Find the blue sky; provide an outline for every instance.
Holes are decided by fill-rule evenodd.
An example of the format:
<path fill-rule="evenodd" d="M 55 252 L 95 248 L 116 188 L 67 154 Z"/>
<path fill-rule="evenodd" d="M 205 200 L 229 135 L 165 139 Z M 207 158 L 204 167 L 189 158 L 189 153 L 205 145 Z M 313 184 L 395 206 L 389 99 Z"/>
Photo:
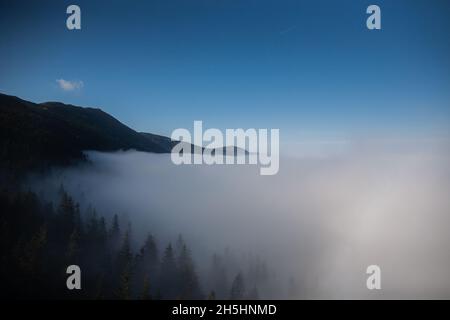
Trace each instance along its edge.
<path fill-rule="evenodd" d="M 100 1 L 0 1 L 0 92 L 14 95 L 37 102 L 58 101 L 84 106 L 100 107 L 134 129 L 169 135 L 173 129 L 181 127 L 191 128 L 194 120 L 203 120 L 205 127 L 232 128 L 280 128 L 281 139 L 295 140 L 301 137 L 345 137 L 370 133 L 420 135 L 449 134 L 450 105 L 450 1 L 367 1 L 351 0 L 321 1 L 208 0 Z M 66 30 L 66 6 L 78 3 L 82 12 L 82 31 Z M 382 13 L 382 30 L 370 31 L 366 28 L 366 7 L 371 4 L 380 5 Z M 79 88 L 69 91 L 60 89 L 57 78 L 83 83 Z"/>

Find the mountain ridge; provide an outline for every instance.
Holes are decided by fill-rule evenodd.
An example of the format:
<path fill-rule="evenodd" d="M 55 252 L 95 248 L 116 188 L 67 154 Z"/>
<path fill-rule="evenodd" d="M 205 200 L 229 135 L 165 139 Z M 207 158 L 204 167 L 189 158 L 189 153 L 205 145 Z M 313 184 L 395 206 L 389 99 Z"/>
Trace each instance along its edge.
<path fill-rule="evenodd" d="M 84 159 L 83 151 L 87 150 L 108 151 L 127 150 L 134 149 L 140 151 L 156 153 L 170 153 L 174 142 L 169 138 L 149 133 L 140 133 L 127 126 L 109 114 L 98 108 L 88 108 L 57 102 L 34 103 L 17 97 L 0 93 L 0 161 L 3 168 L 25 170 L 40 169 L 53 165 L 67 165 Z"/>
<path fill-rule="evenodd" d="M 90 150 L 109 152 L 121 150 L 134 150 L 153 153 L 171 153 L 172 147 L 180 142 L 165 136 L 144 132 L 138 132 L 124 124 L 100 108 L 84 107 L 54 101 L 39 103 L 35 103 L 13 96 L 0 93 L 0 178 L 11 174 L 15 175 L 37 170 L 45 170 L 52 166 L 64 166 L 87 160 L 83 152 Z M 247 151 L 233 146 L 225 146 L 213 150 L 211 154 L 220 154 L 224 155 L 232 151 L 237 155 L 249 153 Z M 188 143 L 184 150 L 190 146 L 190 153 L 196 152 L 192 144 Z M 201 153 L 206 149 L 202 146 Z"/>

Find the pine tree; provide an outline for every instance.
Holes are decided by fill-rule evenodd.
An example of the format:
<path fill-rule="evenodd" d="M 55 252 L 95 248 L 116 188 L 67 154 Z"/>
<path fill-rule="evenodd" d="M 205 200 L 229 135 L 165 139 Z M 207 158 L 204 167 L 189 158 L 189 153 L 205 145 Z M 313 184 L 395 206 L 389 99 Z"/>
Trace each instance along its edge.
<path fill-rule="evenodd" d="M 230 300 L 241 300 L 244 298 L 245 294 L 245 289 L 244 280 L 242 274 L 239 272 L 235 278 L 232 284 L 230 296 Z"/>
<path fill-rule="evenodd" d="M 96 241 L 98 240 L 99 228 L 99 222 L 97 213 L 95 209 L 89 207 L 88 212 L 87 233 L 88 238 L 92 241 Z"/>
<path fill-rule="evenodd" d="M 118 216 L 116 213 L 113 218 L 113 220 L 111 232 L 112 235 L 118 234 L 120 233 L 120 229 L 119 225 Z"/>
<path fill-rule="evenodd" d="M 126 266 L 120 275 L 120 280 L 118 292 L 118 297 L 119 299 L 128 300 L 131 298 L 131 290 L 130 286 L 131 280 L 131 272 L 129 268 L 129 266 Z"/>
<path fill-rule="evenodd" d="M 76 226 L 75 224 L 76 216 L 76 207 L 74 202 L 72 198 L 62 189 L 62 195 L 60 203 L 58 210 L 59 222 L 59 226 L 58 228 L 60 236 L 60 240 L 61 240 L 67 243 L 72 232 Z"/>
<path fill-rule="evenodd" d="M 214 291 L 218 299 L 224 299 L 228 298 L 229 293 L 229 289 L 226 269 L 224 265 L 223 260 L 218 254 L 213 254 L 209 273 L 209 277 L 208 281 L 209 285 Z"/>
<path fill-rule="evenodd" d="M 131 295 L 131 286 L 132 264 L 132 255 L 130 245 L 129 232 L 127 231 L 124 238 L 122 246 L 119 252 L 117 261 L 117 265 L 119 276 L 118 297 L 121 299 L 130 299 Z"/>
<path fill-rule="evenodd" d="M 119 264 L 122 266 L 126 265 L 130 260 L 131 262 L 132 255 L 131 251 L 130 242 L 129 232 L 127 231 L 125 234 L 123 241 L 122 246 L 119 252 Z"/>
<path fill-rule="evenodd" d="M 164 252 L 160 267 L 160 285 L 162 296 L 166 299 L 172 299 L 176 298 L 179 293 L 178 286 L 177 267 L 172 246 L 170 242 Z"/>
<path fill-rule="evenodd" d="M 138 277 L 142 279 L 142 277 L 148 277 L 148 279 L 151 283 L 155 283 L 157 279 L 157 275 L 159 263 L 159 259 L 158 250 L 156 243 L 152 235 L 149 234 L 144 244 L 136 258 L 136 272 Z M 141 284 L 137 284 L 138 286 Z"/>
<path fill-rule="evenodd" d="M 152 268 L 156 266 L 158 262 L 158 249 L 155 241 L 153 235 L 149 234 L 142 249 L 141 250 L 141 255 L 144 257 L 146 266 L 150 268 Z"/>
<path fill-rule="evenodd" d="M 116 213 L 113 218 L 111 229 L 110 228 L 109 234 L 111 246 L 114 251 L 118 249 L 120 241 L 121 233 L 118 217 L 118 216 Z"/>
<path fill-rule="evenodd" d="M 201 295 L 200 289 L 197 276 L 192 259 L 191 254 L 189 250 L 186 245 L 183 245 L 180 254 L 178 261 L 179 280 L 180 286 L 180 290 L 181 298 L 188 299 L 200 299 Z"/>
<path fill-rule="evenodd" d="M 177 238 L 177 240 L 175 244 L 175 251 L 176 255 L 180 255 L 182 251 L 184 246 L 185 246 L 185 242 L 181 234 L 179 234 Z"/>

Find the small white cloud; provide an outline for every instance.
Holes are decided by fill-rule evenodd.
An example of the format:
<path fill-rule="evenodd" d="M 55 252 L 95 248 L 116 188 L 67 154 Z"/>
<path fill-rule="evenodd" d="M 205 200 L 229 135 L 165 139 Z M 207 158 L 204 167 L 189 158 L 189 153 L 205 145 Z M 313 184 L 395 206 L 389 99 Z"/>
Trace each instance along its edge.
<path fill-rule="evenodd" d="M 81 89 L 84 85 L 82 81 L 72 81 L 61 79 L 57 79 L 56 81 L 61 89 L 65 91 L 72 91 Z"/>

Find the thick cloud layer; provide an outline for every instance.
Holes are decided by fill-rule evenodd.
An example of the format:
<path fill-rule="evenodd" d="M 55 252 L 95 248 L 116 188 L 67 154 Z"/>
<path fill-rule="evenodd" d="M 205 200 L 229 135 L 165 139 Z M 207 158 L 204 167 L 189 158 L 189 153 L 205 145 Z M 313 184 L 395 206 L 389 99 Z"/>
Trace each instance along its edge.
<path fill-rule="evenodd" d="M 149 230 L 162 239 L 169 241 L 181 232 L 191 245 L 199 267 L 206 265 L 211 253 L 228 247 L 240 253 L 252 252 L 265 258 L 269 265 L 275 270 L 280 287 L 284 288 L 291 276 L 296 278 L 300 289 L 294 298 L 450 298 L 450 202 L 450 173 L 448 143 L 419 144 L 374 142 L 365 142 L 348 148 L 343 152 L 317 157 L 281 158 L 279 174 L 272 176 L 259 176 L 259 167 L 250 165 L 216 166 L 173 165 L 169 155 L 159 155 L 136 152 L 103 153 L 88 152 L 92 164 L 64 170 L 56 170 L 49 176 L 32 178 L 33 188 L 50 199 L 61 183 L 84 206 L 91 204 L 104 215 L 121 214 L 131 220 L 135 237 L 140 238 Z M 380 265 L 382 273 L 382 290 L 369 291 L 366 287 L 366 267 L 372 264 Z M 285 298 L 280 288 L 275 297 Z"/>

